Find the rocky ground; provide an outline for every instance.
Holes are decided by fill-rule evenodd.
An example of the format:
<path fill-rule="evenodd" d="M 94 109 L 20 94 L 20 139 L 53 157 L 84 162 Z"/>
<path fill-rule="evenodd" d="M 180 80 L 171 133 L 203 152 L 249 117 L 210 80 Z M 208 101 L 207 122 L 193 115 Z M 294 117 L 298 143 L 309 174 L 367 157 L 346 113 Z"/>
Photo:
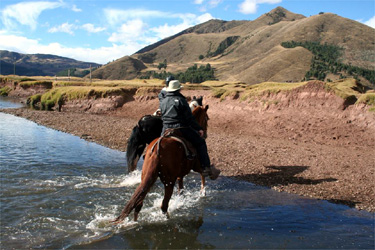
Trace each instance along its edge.
<path fill-rule="evenodd" d="M 278 190 L 310 197 L 327 200 L 374 212 L 375 208 L 375 177 L 375 112 L 368 112 L 367 106 L 350 106 L 344 109 L 342 100 L 321 88 L 311 85 L 286 94 L 269 95 L 251 102 L 230 99 L 222 100 L 212 97 L 208 91 L 182 90 L 185 96 L 204 95 L 204 104 L 209 104 L 209 126 L 207 143 L 212 162 L 221 170 L 223 175 L 251 182 Z M 23 117 L 49 127 L 79 136 L 87 140 L 93 141 L 111 148 L 125 151 L 132 128 L 143 115 L 153 113 L 158 106 L 158 99 L 136 98 L 115 110 L 97 114 L 82 112 L 37 111 L 24 108 L 3 110 L 0 111 Z"/>

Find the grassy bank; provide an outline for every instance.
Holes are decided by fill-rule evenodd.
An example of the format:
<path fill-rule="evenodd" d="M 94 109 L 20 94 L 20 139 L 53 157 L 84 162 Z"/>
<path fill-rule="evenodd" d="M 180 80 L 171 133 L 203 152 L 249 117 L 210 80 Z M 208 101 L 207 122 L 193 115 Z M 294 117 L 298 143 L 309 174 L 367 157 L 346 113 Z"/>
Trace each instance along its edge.
<path fill-rule="evenodd" d="M 32 106 L 47 110 L 53 109 L 56 106 L 61 106 L 67 101 L 78 99 L 105 98 L 111 96 L 131 95 L 140 96 L 156 95 L 164 85 L 162 80 L 157 79 L 111 80 L 92 80 L 81 78 L 66 78 L 44 77 L 36 77 L 30 78 L 13 76 L 1 77 L 0 94 L 5 95 L 9 94 L 13 90 L 9 86 L 10 81 L 13 85 L 17 85 L 25 89 L 40 86 L 44 87 L 47 91 L 28 97 L 28 103 Z M 184 89 L 193 90 L 201 90 L 199 89 L 211 90 L 211 95 L 222 100 L 227 98 L 236 99 L 243 101 L 251 101 L 262 96 L 284 92 L 288 92 L 305 85 L 309 82 L 288 83 L 266 82 L 253 85 L 237 82 L 207 81 L 200 84 L 184 84 Z M 320 82 L 326 90 L 334 93 L 343 99 L 345 104 L 348 105 L 363 103 L 370 106 L 370 110 L 374 111 L 375 107 L 374 100 L 374 92 L 368 91 L 354 79 L 344 79 L 334 82 Z"/>

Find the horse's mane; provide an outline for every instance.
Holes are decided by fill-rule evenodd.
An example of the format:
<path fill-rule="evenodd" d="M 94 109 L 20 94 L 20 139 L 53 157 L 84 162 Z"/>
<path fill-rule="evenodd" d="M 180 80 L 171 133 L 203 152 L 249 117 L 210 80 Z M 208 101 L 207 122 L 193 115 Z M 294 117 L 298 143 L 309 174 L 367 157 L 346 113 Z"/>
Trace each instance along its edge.
<path fill-rule="evenodd" d="M 205 128 L 203 129 L 207 129 L 207 122 L 209 118 L 207 114 L 208 104 L 206 107 L 198 106 L 193 110 L 193 115 L 198 123 L 199 124 L 204 124 Z"/>

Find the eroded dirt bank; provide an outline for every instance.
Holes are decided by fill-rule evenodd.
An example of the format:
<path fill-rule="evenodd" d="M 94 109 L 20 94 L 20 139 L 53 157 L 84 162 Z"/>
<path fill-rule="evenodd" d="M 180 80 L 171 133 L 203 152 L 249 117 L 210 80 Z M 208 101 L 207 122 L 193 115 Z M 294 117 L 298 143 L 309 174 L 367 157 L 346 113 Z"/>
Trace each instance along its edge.
<path fill-rule="evenodd" d="M 250 103 L 237 100 L 220 100 L 212 97 L 209 91 L 194 91 L 182 90 L 186 97 L 204 95 L 204 104 L 209 104 L 209 135 L 207 142 L 212 161 L 221 169 L 223 175 L 250 181 L 257 184 L 268 186 L 274 189 L 320 199 L 330 200 L 374 212 L 375 208 L 375 180 L 374 176 L 375 166 L 375 112 L 367 112 L 368 106 L 350 106 L 343 110 L 341 99 L 321 89 L 307 88 L 285 94 L 271 95 Z M 146 114 L 153 113 L 158 106 L 158 100 L 149 98 L 134 98 L 116 110 L 98 114 L 75 112 L 37 111 L 23 108 L 2 110 L 4 112 L 27 118 L 45 126 L 73 134 L 109 147 L 125 151 L 126 141 L 139 118 Z"/>

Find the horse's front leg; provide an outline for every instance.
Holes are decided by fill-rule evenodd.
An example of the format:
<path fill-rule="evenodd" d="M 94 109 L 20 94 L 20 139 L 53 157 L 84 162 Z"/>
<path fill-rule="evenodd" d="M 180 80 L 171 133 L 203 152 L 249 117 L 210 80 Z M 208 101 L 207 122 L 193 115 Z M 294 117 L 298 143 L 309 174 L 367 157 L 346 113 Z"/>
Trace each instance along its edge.
<path fill-rule="evenodd" d="M 142 202 L 135 207 L 134 216 L 134 221 L 137 221 L 138 217 L 138 215 L 143 205 L 143 202 Z"/>
<path fill-rule="evenodd" d="M 202 196 L 206 196 L 205 185 L 205 178 L 202 174 L 201 176 L 201 186 L 200 195 Z"/>
<path fill-rule="evenodd" d="M 178 193 L 180 196 L 183 192 L 184 187 L 183 186 L 183 178 L 179 178 L 181 177 L 177 178 L 178 182 Z"/>
<path fill-rule="evenodd" d="M 161 208 L 164 215 L 165 214 L 169 220 L 168 208 L 170 200 L 173 192 L 174 184 L 175 186 L 175 181 L 172 182 L 166 183 L 164 184 L 165 190 L 164 199 L 163 199 Z"/>

